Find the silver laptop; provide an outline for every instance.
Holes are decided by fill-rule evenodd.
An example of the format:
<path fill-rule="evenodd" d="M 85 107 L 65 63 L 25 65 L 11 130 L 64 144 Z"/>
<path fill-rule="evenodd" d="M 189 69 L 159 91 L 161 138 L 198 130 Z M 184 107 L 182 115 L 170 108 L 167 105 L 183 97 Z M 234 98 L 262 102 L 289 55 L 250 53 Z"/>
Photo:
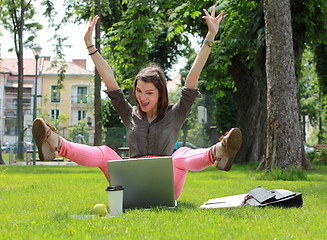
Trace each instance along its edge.
<path fill-rule="evenodd" d="M 108 161 L 108 165 L 109 181 L 110 185 L 120 185 L 124 187 L 123 200 L 123 209 L 140 208 L 147 208 L 160 206 L 171 207 L 175 207 L 174 179 L 173 174 L 172 157 L 152 157 L 148 158 L 131 159 Z"/>

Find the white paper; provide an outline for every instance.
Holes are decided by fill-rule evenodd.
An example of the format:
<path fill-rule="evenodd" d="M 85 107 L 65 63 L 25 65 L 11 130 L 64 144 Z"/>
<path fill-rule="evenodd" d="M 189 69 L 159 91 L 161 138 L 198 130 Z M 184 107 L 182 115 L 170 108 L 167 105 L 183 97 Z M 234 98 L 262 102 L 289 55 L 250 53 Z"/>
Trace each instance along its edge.
<path fill-rule="evenodd" d="M 210 199 L 202 205 L 201 204 L 200 208 L 207 208 L 205 209 L 212 208 L 225 208 L 240 207 L 244 199 L 247 194 L 239 194 L 241 195 L 237 195 L 225 197 L 220 198 Z"/>

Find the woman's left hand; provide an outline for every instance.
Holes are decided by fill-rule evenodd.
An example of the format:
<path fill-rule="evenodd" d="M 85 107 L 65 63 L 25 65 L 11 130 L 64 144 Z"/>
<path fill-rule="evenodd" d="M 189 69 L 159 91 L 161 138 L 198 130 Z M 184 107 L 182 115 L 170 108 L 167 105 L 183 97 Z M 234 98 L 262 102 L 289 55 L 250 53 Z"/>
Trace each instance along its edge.
<path fill-rule="evenodd" d="M 208 27 L 208 33 L 215 35 L 217 34 L 219 29 L 219 25 L 221 21 L 223 16 L 224 10 L 216 17 L 215 16 L 215 11 L 216 9 L 214 5 L 211 14 L 210 16 L 206 9 L 203 9 L 205 16 L 201 17 L 204 18 L 206 20 Z"/>

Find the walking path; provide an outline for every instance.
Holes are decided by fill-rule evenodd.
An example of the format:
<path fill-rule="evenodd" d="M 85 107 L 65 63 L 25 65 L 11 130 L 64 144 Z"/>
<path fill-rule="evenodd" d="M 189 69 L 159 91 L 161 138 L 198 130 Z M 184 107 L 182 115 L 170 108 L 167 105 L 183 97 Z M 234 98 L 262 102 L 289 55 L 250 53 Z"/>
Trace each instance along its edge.
<path fill-rule="evenodd" d="M 44 161 L 36 161 L 36 165 L 40 165 L 53 166 L 75 166 L 79 165 L 75 163 L 76 162 L 62 161 L 50 161 L 52 162 Z M 19 161 L 21 162 L 16 162 L 11 164 L 11 165 L 15 165 L 28 166 L 33 165 L 33 162 L 32 162 L 28 164 L 24 161 Z M 6 161 L 6 165 L 10 165 L 7 163 Z"/>

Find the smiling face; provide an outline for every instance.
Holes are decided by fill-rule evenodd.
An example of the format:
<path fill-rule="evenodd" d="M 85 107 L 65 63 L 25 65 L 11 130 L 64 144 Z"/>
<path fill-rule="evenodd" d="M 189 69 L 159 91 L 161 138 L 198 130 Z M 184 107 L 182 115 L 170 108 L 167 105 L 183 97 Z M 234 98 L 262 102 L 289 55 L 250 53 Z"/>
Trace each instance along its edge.
<path fill-rule="evenodd" d="M 163 71 L 159 65 L 153 63 L 142 69 L 136 76 L 134 80 L 134 84 L 133 91 L 135 99 L 137 103 L 138 113 L 140 114 L 143 112 L 147 114 L 148 119 L 157 116 L 163 117 L 169 103 L 168 98 L 168 94 L 167 87 L 166 78 Z"/>
<path fill-rule="evenodd" d="M 155 117 L 158 113 L 158 103 L 160 96 L 158 89 L 155 86 L 152 82 L 146 82 L 142 80 L 138 80 L 136 84 L 135 91 L 135 96 L 138 103 L 142 111 L 148 115 L 148 114 L 155 115 Z"/>

